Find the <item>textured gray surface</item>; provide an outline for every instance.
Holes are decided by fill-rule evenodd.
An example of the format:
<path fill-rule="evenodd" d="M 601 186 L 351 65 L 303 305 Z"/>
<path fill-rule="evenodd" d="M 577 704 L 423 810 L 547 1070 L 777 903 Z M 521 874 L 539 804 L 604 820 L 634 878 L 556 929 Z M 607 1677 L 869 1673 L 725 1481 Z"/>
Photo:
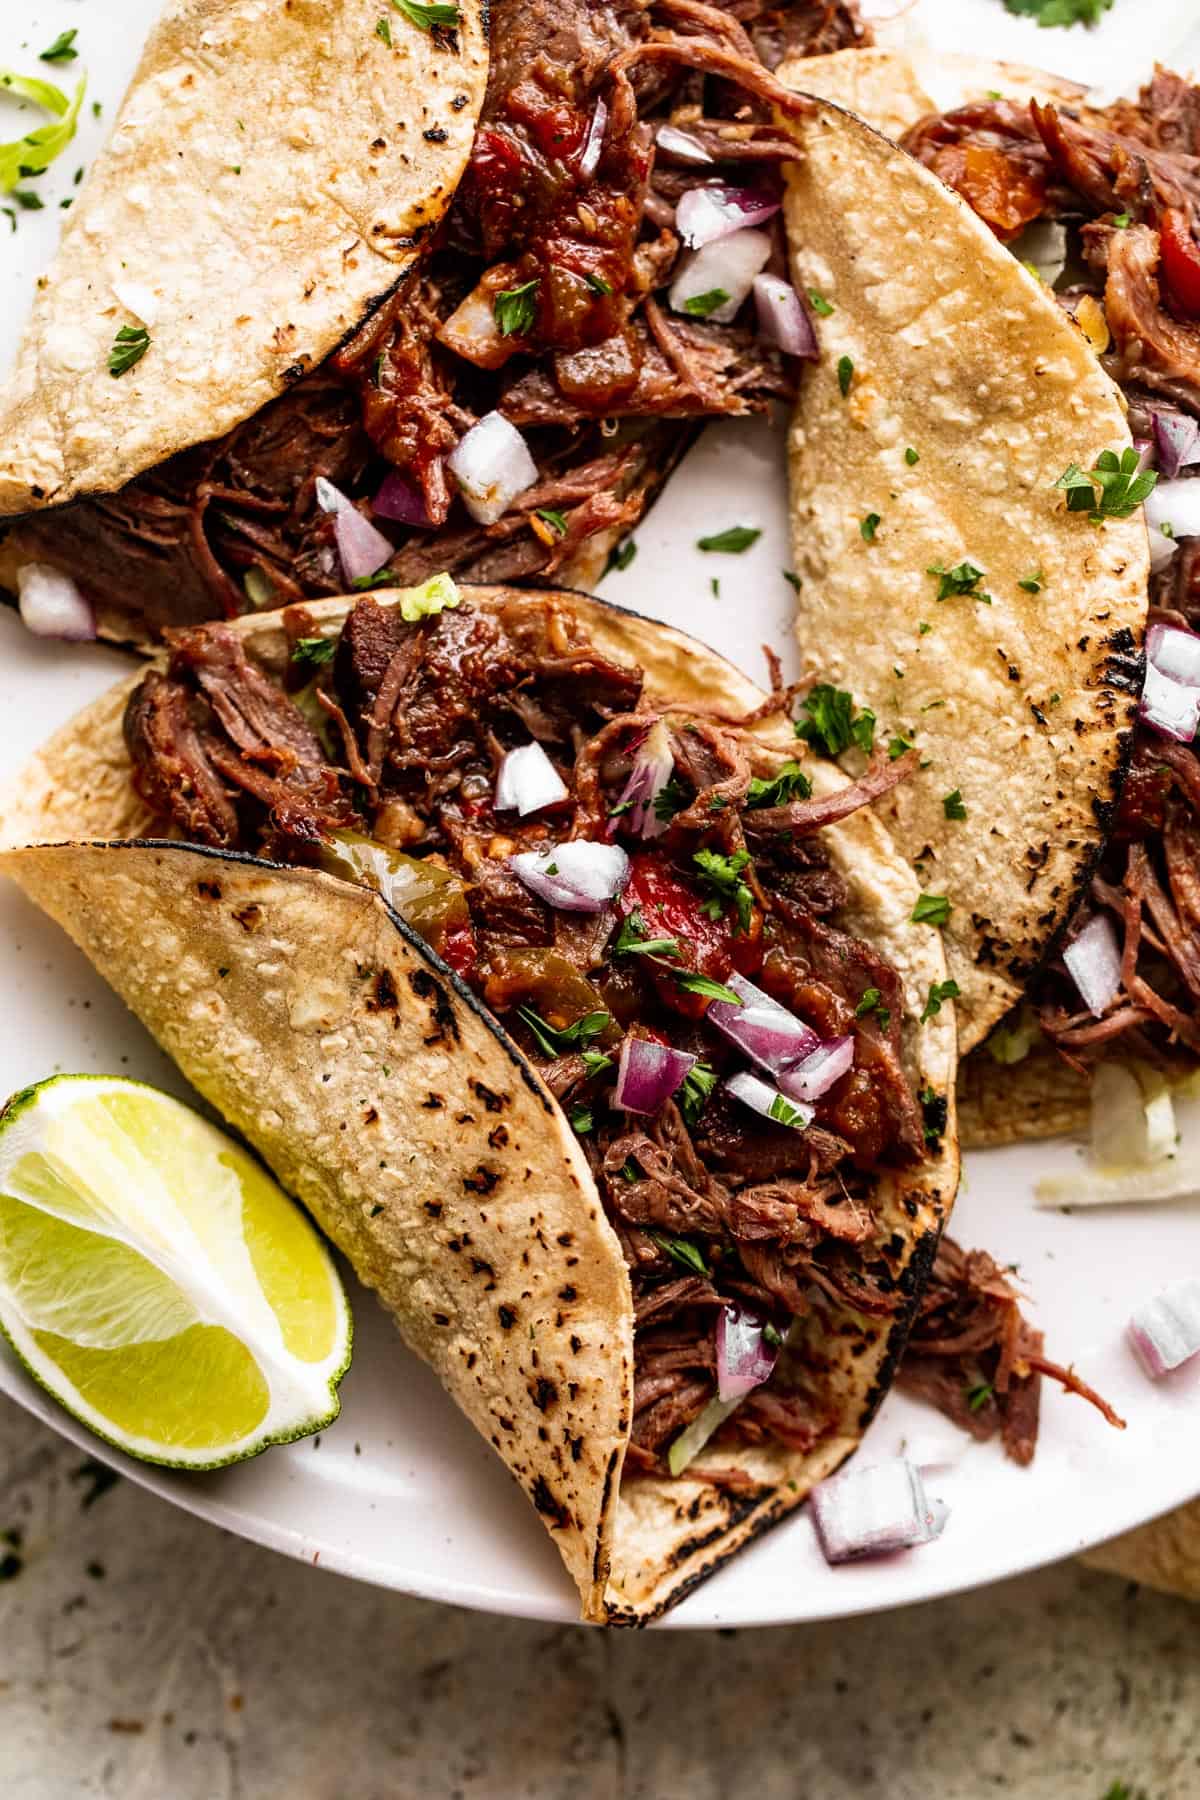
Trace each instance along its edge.
<path fill-rule="evenodd" d="M 418 1602 L 323 1575 L 197 1522 L 124 1481 L 98 1491 L 77 1450 L 0 1401 L 0 1530 L 20 1534 L 13 1576 L 0 1587 L 0 1796 L 16 1800 L 550 1800 L 973 1800 L 1003 1792 L 1028 1800 L 1103 1800 L 1118 1779 L 1152 1800 L 1191 1800 L 1200 1793 L 1200 1609 L 1068 1565 L 980 1593 L 879 1618 L 768 1632 L 624 1636 L 507 1621 Z"/>

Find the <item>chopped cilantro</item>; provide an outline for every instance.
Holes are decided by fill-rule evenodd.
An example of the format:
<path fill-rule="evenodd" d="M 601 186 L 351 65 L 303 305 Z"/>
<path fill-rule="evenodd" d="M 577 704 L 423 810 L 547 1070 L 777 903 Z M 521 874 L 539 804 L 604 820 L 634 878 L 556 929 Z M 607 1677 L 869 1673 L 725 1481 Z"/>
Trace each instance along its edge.
<path fill-rule="evenodd" d="M 717 534 L 697 540 L 697 548 L 703 552 L 710 553 L 714 552 L 734 554 L 740 554 L 753 545 L 762 535 L 761 529 L 739 526 L 735 526 Z"/>
<path fill-rule="evenodd" d="M 683 303 L 683 311 L 694 317 L 707 318 L 729 301 L 730 296 L 726 290 L 717 287 L 686 299 Z"/>
<path fill-rule="evenodd" d="M 988 604 L 992 603 L 990 594 L 978 590 L 978 584 L 984 577 L 984 571 L 965 560 L 949 570 L 940 565 L 930 565 L 925 572 L 938 578 L 938 592 L 936 598 L 940 602 L 955 596 L 966 596 Z"/>
<path fill-rule="evenodd" d="M 813 309 L 819 316 L 826 317 L 831 316 L 836 309 L 818 290 L 808 289 L 808 299 Z"/>
<path fill-rule="evenodd" d="M 39 55 L 39 60 L 49 63 L 74 61 L 79 53 L 73 46 L 77 35 L 77 28 L 62 31 L 51 45 Z"/>
<path fill-rule="evenodd" d="M 943 798 L 943 807 L 944 815 L 947 820 L 964 820 L 968 817 L 967 809 L 962 797 L 961 790 L 957 788 L 947 793 Z"/>
<path fill-rule="evenodd" d="M 603 277 L 593 273 L 587 273 L 584 277 L 586 284 L 593 293 L 599 296 L 607 296 L 612 294 L 613 290 L 611 284 Z"/>
<path fill-rule="evenodd" d="M 973 1388 L 969 1387 L 965 1389 L 968 1406 L 971 1413 L 977 1413 L 991 1399 L 995 1391 L 992 1383 L 984 1383 Z"/>
<path fill-rule="evenodd" d="M 708 849 L 702 849 L 694 853 L 693 859 L 702 885 L 709 890 L 709 898 L 704 901 L 702 909 L 707 916 L 713 919 L 721 918 L 732 904 L 736 911 L 739 930 L 748 931 L 753 907 L 753 893 L 740 876 L 750 860 L 749 852 L 743 849 L 728 855 Z"/>
<path fill-rule="evenodd" d="M 1017 585 L 1022 590 L 1031 594 L 1039 594 L 1044 584 L 1045 578 L 1042 572 L 1039 570 L 1019 580 Z"/>
<path fill-rule="evenodd" d="M 532 279 L 513 288 L 500 291 L 496 294 L 493 311 L 501 336 L 523 336 L 528 334 L 534 325 L 536 316 L 538 280 Z"/>
<path fill-rule="evenodd" d="M 790 760 L 782 765 L 776 775 L 770 779 L 755 777 L 751 779 L 745 803 L 747 810 L 784 805 L 794 798 L 807 799 L 812 795 L 812 783 L 799 764 Z"/>
<path fill-rule="evenodd" d="M 1114 226 L 1119 229 L 1124 229 L 1128 228 L 1132 221 L 1131 214 L 1127 212 L 1114 215 L 1112 222 Z"/>
<path fill-rule="evenodd" d="M 795 722 L 795 735 L 823 750 L 831 756 L 838 756 L 853 744 L 868 753 L 873 746 L 876 721 L 875 714 L 868 708 L 856 709 L 851 695 L 824 682 L 813 687 L 801 702 L 807 717 Z"/>
<path fill-rule="evenodd" d="M 720 582 L 718 577 L 712 577 L 710 581 L 710 590 L 714 599 L 720 599 Z"/>
<path fill-rule="evenodd" d="M 371 574 L 357 577 L 349 584 L 353 591 L 367 591 L 372 589 L 395 586 L 395 576 L 387 566 Z"/>
<path fill-rule="evenodd" d="M 582 1058 L 588 1078 L 593 1079 L 609 1071 L 613 1066 L 613 1059 L 601 1051 L 585 1050 L 582 1054 Z"/>
<path fill-rule="evenodd" d="M 567 528 L 566 517 L 562 511 L 554 509 L 536 509 L 536 516 L 552 529 L 559 537 L 565 535 Z"/>
<path fill-rule="evenodd" d="M 890 1028 L 891 1016 L 890 1009 L 881 1004 L 882 994 L 878 988 L 869 987 L 863 992 L 855 1009 L 855 1016 L 862 1019 L 874 1013 L 881 1030 L 886 1031 Z"/>
<path fill-rule="evenodd" d="M 932 629 L 931 623 L 927 621 L 922 620 L 918 622 L 918 632 L 921 637 L 930 633 Z"/>
<path fill-rule="evenodd" d="M 738 1005 L 742 1004 L 740 997 L 729 988 L 700 973 L 681 971 L 673 972 L 677 985 L 684 991 L 710 999 Z"/>
<path fill-rule="evenodd" d="M 376 23 L 375 34 L 391 48 L 392 40 L 390 22 L 386 16 L 380 16 Z"/>
<path fill-rule="evenodd" d="M 644 920 L 639 910 L 635 908 L 624 919 L 613 948 L 614 955 L 639 954 L 679 957 L 678 941 L 671 937 L 652 938 L 647 933 Z"/>
<path fill-rule="evenodd" d="M 1034 17 L 1040 28 L 1065 27 L 1080 23 L 1090 26 L 1097 24 L 1105 11 L 1112 7 L 1114 0 L 1004 0 L 1006 8 L 1013 15 Z"/>
<path fill-rule="evenodd" d="M 785 569 L 782 572 L 784 578 L 797 594 L 801 591 L 801 579 L 795 571 Z"/>
<path fill-rule="evenodd" d="M 302 669 L 316 669 L 331 661 L 336 654 L 337 639 L 315 636 L 297 639 L 292 647 L 291 660 Z"/>
<path fill-rule="evenodd" d="M 593 1130 L 594 1118 L 592 1109 L 584 1103 L 578 1103 L 572 1106 L 569 1117 L 572 1128 L 579 1135 L 585 1135 Z"/>
<path fill-rule="evenodd" d="M 11 192 L 11 196 L 22 210 L 35 211 L 44 209 L 44 203 L 39 195 L 32 190 L 25 190 L 13 188 Z M 34 174 L 40 171 L 23 169 L 22 174 Z"/>
<path fill-rule="evenodd" d="M 849 391 L 854 372 L 854 365 L 852 359 L 847 355 L 843 355 L 839 360 L 837 366 L 837 376 L 839 388 L 843 398 L 847 396 Z"/>
<path fill-rule="evenodd" d="M 914 447 L 910 446 L 905 449 L 904 456 L 906 464 L 910 467 L 916 466 L 920 460 L 919 452 Z"/>
<path fill-rule="evenodd" d="M 148 332 L 144 327 L 122 326 L 118 331 L 108 358 L 108 371 L 113 376 L 118 378 L 139 362 L 149 349 L 151 340 Z"/>
<path fill-rule="evenodd" d="M 960 990 L 956 980 L 950 979 L 941 983 L 931 983 L 926 1002 L 920 1017 L 922 1024 L 940 1013 L 944 1000 L 960 997 Z"/>
<path fill-rule="evenodd" d="M 611 1015 L 606 1011 L 596 1011 L 586 1015 L 565 1028 L 556 1028 L 529 1007 L 520 1005 L 517 1009 L 518 1016 L 526 1023 L 544 1054 L 553 1057 L 570 1050 L 583 1049 L 588 1043 L 606 1030 L 611 1023 Z"/>
<path fill-rule="evenodd" d="M 1101 523 L 1105 518 L 1128 518 L 1154 489 L 1158 478 L 1155 471 L 1139 471 L 1139 452 L 1131 445 L 1118 456 L 1114 451 L 1102 451 L 1091 471 L 1084 471 L 1072 462 L 1053 485 L 1066 492 L 1068 509 L 1073 512 L 1087 512 L 1092 523 Z"/>
<path fill-rule="evenodd" d="M 657 1245 L 673 1260 L 684 1268 L 696 1273 L 706 1276 L 711 1272 L 700 1250 L 689 1240 L 652 1232 L 649 1234 Z"/>
<path fill-rule="evenodd" d="M 436 27 L 459 27 L 461 17 L 459 7 L 455 4 L 448 4 L 435 0 L 427 5 L 424 0 L 391 0 L 392 5 L 415 25 L 424 30 L 431 31 Z"/>
<path fill-rule="evenodd" d="M 686 1123 L 692 1127 L 696 1125 L 706 1106 L 716 1084 L 717 1078 L 716 1072 L 705 1063 L 695 1063 L 685 1078 L 677 1095 L 679 1107 Z"/>
<path fill-rule="evenodd" d="M 951 912 L 951 904 L 948 897 L 927 892 L 921 895 L 915 904 L 910 916 L 913 923 L 928 923 L 939 926 L 944 925 L 949 919 Z"/>
<path fill-rule="evenodd" d="M 622 572 L 628 568 L 637 554 L 636 542 L 630 538 L 611 549 L 607 560 L 604 572 L 606 574 L 612 571 Z"/>
<path fill-rule="evenodd" d="M 773 1323 L 767 1322 L 763 1328 L 763 1339 L 771 1348 L 778 1349 L 782 1347 L 784 1340 L 783 1334 Z"/>
<path fill-rule="evenodd" d="M 655 797 L 653 805 L 656 819 L 664 823 L 668 822 L 688 804 L 688 797 L 680 781 L 673 774 Z"/>
<path fill-rule="evenodd" d="M 1051 693 L 1048 699 L 1048 703 L 1051 707 L 1059 705 L 1062 697 L 1060 692 L 1056 690 Z"/>
<path fill-rule="evenodd" d="M 881 522 L 881 517 L 878 513 L 870 512 L 860 522 L 860 534 L 863 540 L 868 543 L 874 542 L 878 527 Z"/>

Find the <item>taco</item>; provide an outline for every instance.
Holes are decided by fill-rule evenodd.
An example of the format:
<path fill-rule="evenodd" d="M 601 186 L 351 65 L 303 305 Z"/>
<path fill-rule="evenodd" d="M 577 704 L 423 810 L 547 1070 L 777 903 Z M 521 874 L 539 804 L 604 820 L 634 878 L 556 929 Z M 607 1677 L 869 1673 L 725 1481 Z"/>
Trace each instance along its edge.
<path fill-rule="evenodd" d="M 1133 453 L 1120 395 L 1073 323 L 958 196 L 867 124 L 826 102 L 794 126 L 806 158 L 789 169 L 787 209 L 795 286 L 818 296 L 821 355 L 802 385 L 788 451 L 802 672 L 834 681 L 872 709 L 896 755 L 916 746 L 922 769 L 884 801 L 880 814 L 929 891 L 928 910 L 945 921 L 948 967 L 960 988 L 959 1045 L 971 1049 L 1012 1006 L 1071 918 L 1113 817 L 1136 712 L 1148 558 L 1141 516 L 1113 516 L 1099 528 L 1069 508 L 1059 480 L 1069 468 L 1091 469 L 1102 455 Z"/>
<path fill-rule="evenodd" d="M 494 0 L 487 95 L 482 7 L 412 8 L 281 6 L 277 33 L 256 0 L 225 7 L 177 0 L 152 36 L 110 146 L 91 171 L 34 311 L 11 392 L 0 404 L 0 514 L 17 515 L 0 541 L 0 584 L 27 597 L 49 568 L 103 635 L 144 645 L 172 627 L 336 593 L 365 582 L 414 583 L 446 569 L 474 580 L 594 583 L 704 419 L 754 414 L 793 394 L 796 363 L 753 330 L 752 279 L 766 265 L 785 268 L 778 209 L 781 166 L 799 152 L 774 117 L 804 108 L 769 72 L 782 56 L 857 42 L 852 7 L 693 5 L 690 0 Z M 761 221 L 734 270 L 715 244 L 682 256 L 674 203 L 700 170 L 736 216 Z"/>
<path fill-rule="evenodd" d="M 956 1185 L 953 1024 L 938 933 L 911 920 L 919 888 L 868 809 L 874 794 L 912 771 L 886 762 L 854 785 L 796 740 L 781 691 L 768 696 L 694 639 L 580 596 L 442 585 L 342 600 L 181 632 L 164 655 L 55 735 L 3 802 L 4 870 L 67 929 L 195 1084 L 304 1202 L 524 1487 L 564 1555 L 588 1618 L 636 1624 L 656 1615 L 802 1499 L 853 1450 L 890 1381 Z"/>
<path fill-rule="evenodd" d="M 1058 91 L 1055 79 L 950 60 L 939 72 L 938 106 L 909 66 L 872 52 L 853 76 L 856 103 L 868 117 L 897 122 L 896 92 L 912 93 L 901 144 L 976 211 L 1001 255 L 1037 258 L 1048 297 L 1072 328 L 1076 345 L 1118 385 L 1138 452 L 1150 539 L 1149 570 L 1139 554 L 1124 576 L 1138 572 L 1140 604 L 1149 608 L 1147 685 L 1128 755 L 1128 774 L 1100 856 L 1083 862 L 1080 900 L 1030 988 L 1030 1007 L 1020 1020 L 1008 1020 L 963 1072 L 963 1096 L 972 1140 L 995 1142 L 1067 1129 L 1087 1119 L 1091 1070 L 1113 1058 L 1175 1077 L 1189 1074 L 1200 1059 L 1200 774 L 1192 701 L 1200 667 L 1200 252 L 1195 233 L 1200 197 L 1200 88 L 1161 68 L 1136 98 L 1100 108 Z M 1057 520 L 1062 543 L 1082 541 L 1099 554 L 1115 525 L 1091 526 L 1088 511 L 1117 494 L 1090 482 L 1067 497 L 1083 510 Z M 1033 644 L 1024 668 L 1067 699 L 1060 646 L 1049 634 Z M 835 56 L 789 75 L 844 90 L 854 58 Z M 930 841 L 938 858 L 957 833 L 986 854 L 974 825 L 946 823 Z M 1079 642 L 1098 642 L 1087 606 L 1079 605 Z M 1078 416 L 1078 391 L 1063 407 L 1064 422 Z M 1110 791 L 1097 782 L 1094 799 L 1103 805 Z M 1139 506 L 1128 529 L 1143 530 Z M 1048 581 L 1034 609 L 1051 597 Z"/>

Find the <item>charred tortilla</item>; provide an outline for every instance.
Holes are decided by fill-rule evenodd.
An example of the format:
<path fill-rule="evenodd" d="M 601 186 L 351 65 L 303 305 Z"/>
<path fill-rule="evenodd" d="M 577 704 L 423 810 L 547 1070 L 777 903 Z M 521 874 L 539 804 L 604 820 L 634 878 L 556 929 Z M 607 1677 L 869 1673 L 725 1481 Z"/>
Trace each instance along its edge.
<path fill-rule="evenodd" d="M 1145 527 L 1139 515 L 1092 524 L 1085 513 L 1068 513 L 1058 477 L 1131 443 L 1121 398 L 1075 326 L 957 195 L 867 125 L 831 104 L 795 124 L 808 156 L 789 171 L 787 209 L 796 287 L 821 294 L 834 310 L 819 320 L 821 357 L 801 390 L 789 453 L 802 660 L 813 677 L 833 680 L 876 711 L 884 739 L 920 749 L 923 771 L 884 801 L 881 814 L 930 893 L 947 899 L 947 964 L 961 988 L 960 1044 L 971 1049 L 1012 1005 L 1069 922 L 1112 820 L 1136 712 L 1148 565 Z M 894 125 L 896 92 L 882 89 L 881 115 Z M 864 106 L 870 83 L 861 73 L 850 88 Z M 793 65 L 788 79 L 803 85 L 807 71 Z"/>
<path fill-rule="evenodd" d="M 594 1088 L 595 1127 L 578 1119 L 560 1058 L 547 1064 L 516 1011 L 503 1014 L 520 1046 L 461 979 L 370 890 L 311 870 L 160 841 L 101 842 L 149 829 L 152 815 L 133 794 L 122 728 L 138 683 L 126 683 L 55 735 L 3 802 L 4 870 L 65 927 L 198 1087 L 304 1201 L 528 1492 L 578 1585 L 586 1618 L 639 1624 L 660 1613 L 757 1533 L 801 1504 L 810 1487 L 852 1452 L 890 1381 L 957 1182 L 951 1006 L 928 1006 L 945 973 L 937 933 L 910 921 L 918 886 L 869 811 L 856 810 L 820 830 L 821 857 L 803 866 L 837 893 L 836 931 L 818 918 L 803 927 L 842 958 L 860 941 L 888 963 L 904 1022 L 885 1028 L 924 1112 L 926 1154 L 885 1154 L 870 1175 L 845 1165 L 860 1242 L 861 1311 L 827 1282 L 841 1264 L 822 1264 L 771 1383 L 792 1441 L 732 1421 L 677 1478 L 643 1432 L 644 1399 L 633 1390 L 635 1298 L 643 1316 L 689 1278 L 649 1228 L 640 1233 L 612 1203 L 613 1178 L 639 1193 L 639 1173 L 603 1174 L 617 1160 L 651 1156 L 653 1144 L 617 1149 L 620 1127 Z M 529 720 L 562 703 L 586 718 L 583 690 L 558 690 L 563 658 L 590 683 L 643 676 L 642 718 L 741 718 L 767 704 L 763 693 L 707 649 L 679 633 L 577 596 L 541 597 L 468 589 L 454 633 L 547 631 L 559 675 L 521 687 Z M 743 1126 L 719 1095 L 712 1123 L 692 1127 L 718 1168 L 778 1141 L 781 1128 L 759 1119 Z M 298 621 L 250 619 L 231 627 L 261 673 L 286 671 Z M 790 731 L 768 717 L 751 731 L 760 768 L 784 768 L 798 748 Z M 300 628 L 306 643 L 343 633 L 354 603 L 333 599 L 307 609 Z M 830 765 L 807 761 L 813 804 L 834 810 L 845 781 Z M 659 1005 L 647 985 L 639 1003 L 669 1036 L 703 1029 Z M 805 1437 L 788 1405 L 819 1403 L 820 1429 Z M 856 1053 L 867 1069 L 880 1023 L 868 1017 Z M 351 675 L 334 661 L 327 691 L 349 700 Z M 632 1244 L 650 1254 L 649 1273 L 626 1268 Z M 458 939 L 442 946 L 479 983 Z M 434 641 L 442 625 L 426 619 L 411 641 Z M 695 1226 L 717 1281 L 715 1241 Z M 744 1197 L 754 1182 L 726 1174 L 731 1193 Z M 384 630 L 371 599 L 359 623 Z M 634 865 L 651 854 L 626 834 Z M 380 613 L 404 598 L 382 593 Z"/>

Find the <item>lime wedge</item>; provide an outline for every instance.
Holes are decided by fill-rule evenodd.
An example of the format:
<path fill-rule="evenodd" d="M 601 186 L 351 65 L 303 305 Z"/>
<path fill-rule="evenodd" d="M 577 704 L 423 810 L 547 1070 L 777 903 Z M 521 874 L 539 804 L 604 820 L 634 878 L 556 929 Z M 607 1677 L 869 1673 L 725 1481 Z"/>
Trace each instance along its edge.
<path fill-rule="evenodd" d="M 349 1306 L 331 1257 L 309 1221 L 264 1169 L 231 1139 L 181 1103 L 147 1086 L 120 1078 L 60 1075 L 15 1095 L 0 1116 L 0 1326 L 31 1373 L 75 1418 L 137 1459 L 194 1468 L 214 1468 L 324 1428 L 338 1413 L 337 1386 L 350 1361 L 352 1328 Z"/>

